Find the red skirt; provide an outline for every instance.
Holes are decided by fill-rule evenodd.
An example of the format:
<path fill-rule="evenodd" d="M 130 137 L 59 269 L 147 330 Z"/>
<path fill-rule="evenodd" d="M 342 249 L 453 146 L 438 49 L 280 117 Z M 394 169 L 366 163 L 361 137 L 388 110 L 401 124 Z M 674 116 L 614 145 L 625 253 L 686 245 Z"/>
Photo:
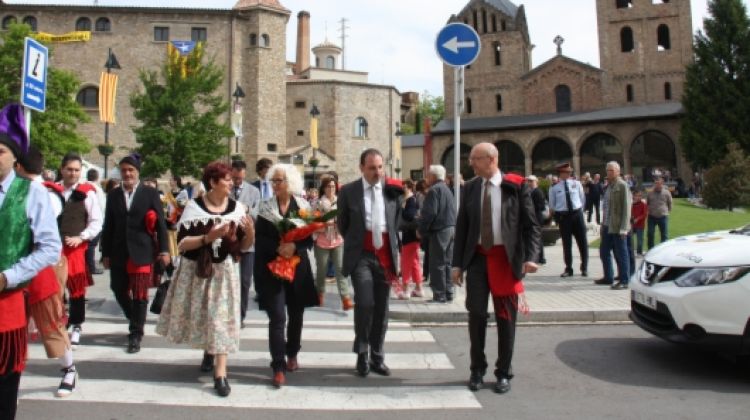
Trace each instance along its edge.
<path fill-rule="evenodd" d="M 38 273 L 33 279 L 28 288 L 29 296 L 29 304 L 32 305 L 37 303 L 51 296 L 60 292 L 60 287 L 54 270 L 52 266 L 49 266 Z"/>
<path fill-rule="evenodd" d="M 126 269 L 129 279 L 129 289 L 132 299 L 137 300 L 148 300 L 148 290 L 153 284 L 152 276 L 153 264 L 139 265 L 134 264 L 131 259 L 128 259 Z"/>
<path fill-rule="evenodd" d="M 20 372 L 24 371 L 27 354 L 27 345 L 28 333 L 26 327 L 27 321 L 23 291 L 17 290 L 0 294 L 0 375 L 5 375 L 12 372 Z"/>
<path fill-rule="evenodd" d="M 68 264 L 68 272 L 67 287 L 71 298 L 76 298 L 85 297 L 86 289 L 92 282 L 92 278 L 88 270 L 86 263 L 85 254 L 88 247 L 88 242 L 83 242 L 77 247 L 73 248 L 66 245 L 63 248 L 63 255 L 67 256 Z"/>

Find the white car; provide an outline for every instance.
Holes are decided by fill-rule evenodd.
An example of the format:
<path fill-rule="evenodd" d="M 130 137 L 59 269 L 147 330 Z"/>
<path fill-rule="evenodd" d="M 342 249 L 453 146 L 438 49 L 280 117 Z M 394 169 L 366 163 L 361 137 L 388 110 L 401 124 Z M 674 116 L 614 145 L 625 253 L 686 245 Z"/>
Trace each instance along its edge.
<path fill-rule="evenodd" d="M 706 233 L 682 237 L 667 241 L 649 251 L 630 283 L 631 291 L 631 319 L 644 330 L 669 341 L 692 344 L 733 355 L 750 355 L 750 225 L 737 230 Z"/>

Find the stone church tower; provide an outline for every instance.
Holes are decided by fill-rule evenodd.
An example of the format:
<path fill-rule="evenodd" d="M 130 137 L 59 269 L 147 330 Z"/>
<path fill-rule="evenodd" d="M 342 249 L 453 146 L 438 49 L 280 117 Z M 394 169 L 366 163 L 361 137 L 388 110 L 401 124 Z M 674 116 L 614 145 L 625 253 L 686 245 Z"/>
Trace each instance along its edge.
<path fill-rule="evenodd" d="M 680 101 L 683 91 L 686 66 L 692 62 L 692 31 L 690 0 L 596 0 L 601 68 L 604 72 L 603 89 L 605 107 L 651 104 Z"/>
<path fill-rule="evenodd" d="M 481 53 L 475 62 L 465 70 L 465 103 L 463 117 L 472 118 L 520 114 L 524 108 L 521 88 L 518 80 L 531 69 L 531 46 L 526 19 L 524 5 L 517 6 L 508 0 L 471 0 L 459 14 L 451 17 L 449 22 L 462 22 L 471 26 L 477 31 L 481 40 Z M 444 66 L 444 89 L 446 108 L 451 115 L 454 98 L 454 68 L 449 66 Z"/>

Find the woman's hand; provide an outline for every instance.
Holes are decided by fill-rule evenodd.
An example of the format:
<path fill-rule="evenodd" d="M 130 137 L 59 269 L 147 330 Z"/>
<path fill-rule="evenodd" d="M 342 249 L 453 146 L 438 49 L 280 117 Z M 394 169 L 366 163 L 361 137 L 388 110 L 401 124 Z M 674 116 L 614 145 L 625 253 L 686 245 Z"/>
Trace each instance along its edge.
<path fill-rule="evenodd" d="M 529 314 L 530 310 L 525 294 L 526 293 L 520 293 L 518 296 L 518 310 L 521 314 L 525 315 Z"/>
<path fill-rule="evenodd" d="M 205 242 L 207 243 L 215 241 L 215 240 L 223 237 L 228 234 L 231 228 L 231 223 L 221 223 L 217 225 L 214 225 L 210 231 L 205 235 Z"/>
<path fill-rule="evenodd" d="M 246 215 L 247 216 L 243 216 L 241 220 L 239 225 L 241 230 L 245 233 L 246 236 L 253 236 L 255 232 L 254 225 L 252 218 Z"/>
<path fill-rule="evenodd" d="M 290 258 L 295 254 L 296 250 L 296 245 L 292 242 L 288 242 L 290 243 L 281 243 L 277 249 L 277 253 L 281 256 L 285 258 Z"/>

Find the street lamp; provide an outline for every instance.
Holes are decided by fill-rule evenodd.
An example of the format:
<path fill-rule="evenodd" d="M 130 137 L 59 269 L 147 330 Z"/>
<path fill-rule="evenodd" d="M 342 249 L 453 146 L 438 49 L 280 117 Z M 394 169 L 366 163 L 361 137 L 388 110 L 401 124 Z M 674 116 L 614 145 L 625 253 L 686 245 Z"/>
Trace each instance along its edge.
<path fill-rule="evenodd" d="M 242 137 L 242 112 L 240 103 L 240 99 L 245 97 L 246 95 L 238 83 L 236 83 L 236 87 L 232 95 L 235 98 L 233 114 L 231 118 L 232 126 L 233 130 L 235 134 L 235 149 L 238 154 L 239 152 L 239 138 Z M 231 140 L 228 140 L 228 147 L 229 159 L 231 162 Z"/>
<path fill-rule="evenodd" d="M 366 119 L 362 118 L 360 121 L 360 131 L 362 135 L 362 138 L 365 139 L 367 138 L 367 130 L 368 124 Z"/>
<path fill-rule="evenodd" d="M 395 157 L 395 170 L 397 177 L 400 175 L 401 167 L 400 169 L 401 151 L 401 138 L 403 134 L 400 129 L 400 123 L 396 121 L 396 132 L 394 133 L 396 145 L 392 147 L 391 154 L 391 158 L 394 159 Z M 393 169 L 394 165 L 392 160 L 391 164 L 391 168 Z"/>
<path fill-rule="evenodd" d="M 321 114 L 314 102 L 310 111 L 311 121 L 310 134 L 310 138 L 312 150 L 312 157 L 309 162 L 312 168 L 313 188 L 316 184 L 316 168 L 319 162 L 316 156 L 316 151 L 318 147 L 318 116 Z"/>
<path fill-rule="evenodd" d="M 104 156 L 104 178 L 108 178 L 108 156 L 112 154 L 113 149 L 109 144 L 109 119 L 105 119 L 104 146 L 99 148 L 100 153 Z M 116 57 L 111 48 L 108 48 L 108 57 L 104 66 L 108 75 L 112 69 L 122 69 Z M 105 89 L 108 87 L 100 86 L 100 89 Z M 113 95 L 115 94 L 114 90 L 110 93 Z M 112 115 L 114 115 L 114 110 L 112 110 Z M 113 99 L 111 104 L 114 104 Z M 102 107 L 104 104 L 100 104 Z"/>

